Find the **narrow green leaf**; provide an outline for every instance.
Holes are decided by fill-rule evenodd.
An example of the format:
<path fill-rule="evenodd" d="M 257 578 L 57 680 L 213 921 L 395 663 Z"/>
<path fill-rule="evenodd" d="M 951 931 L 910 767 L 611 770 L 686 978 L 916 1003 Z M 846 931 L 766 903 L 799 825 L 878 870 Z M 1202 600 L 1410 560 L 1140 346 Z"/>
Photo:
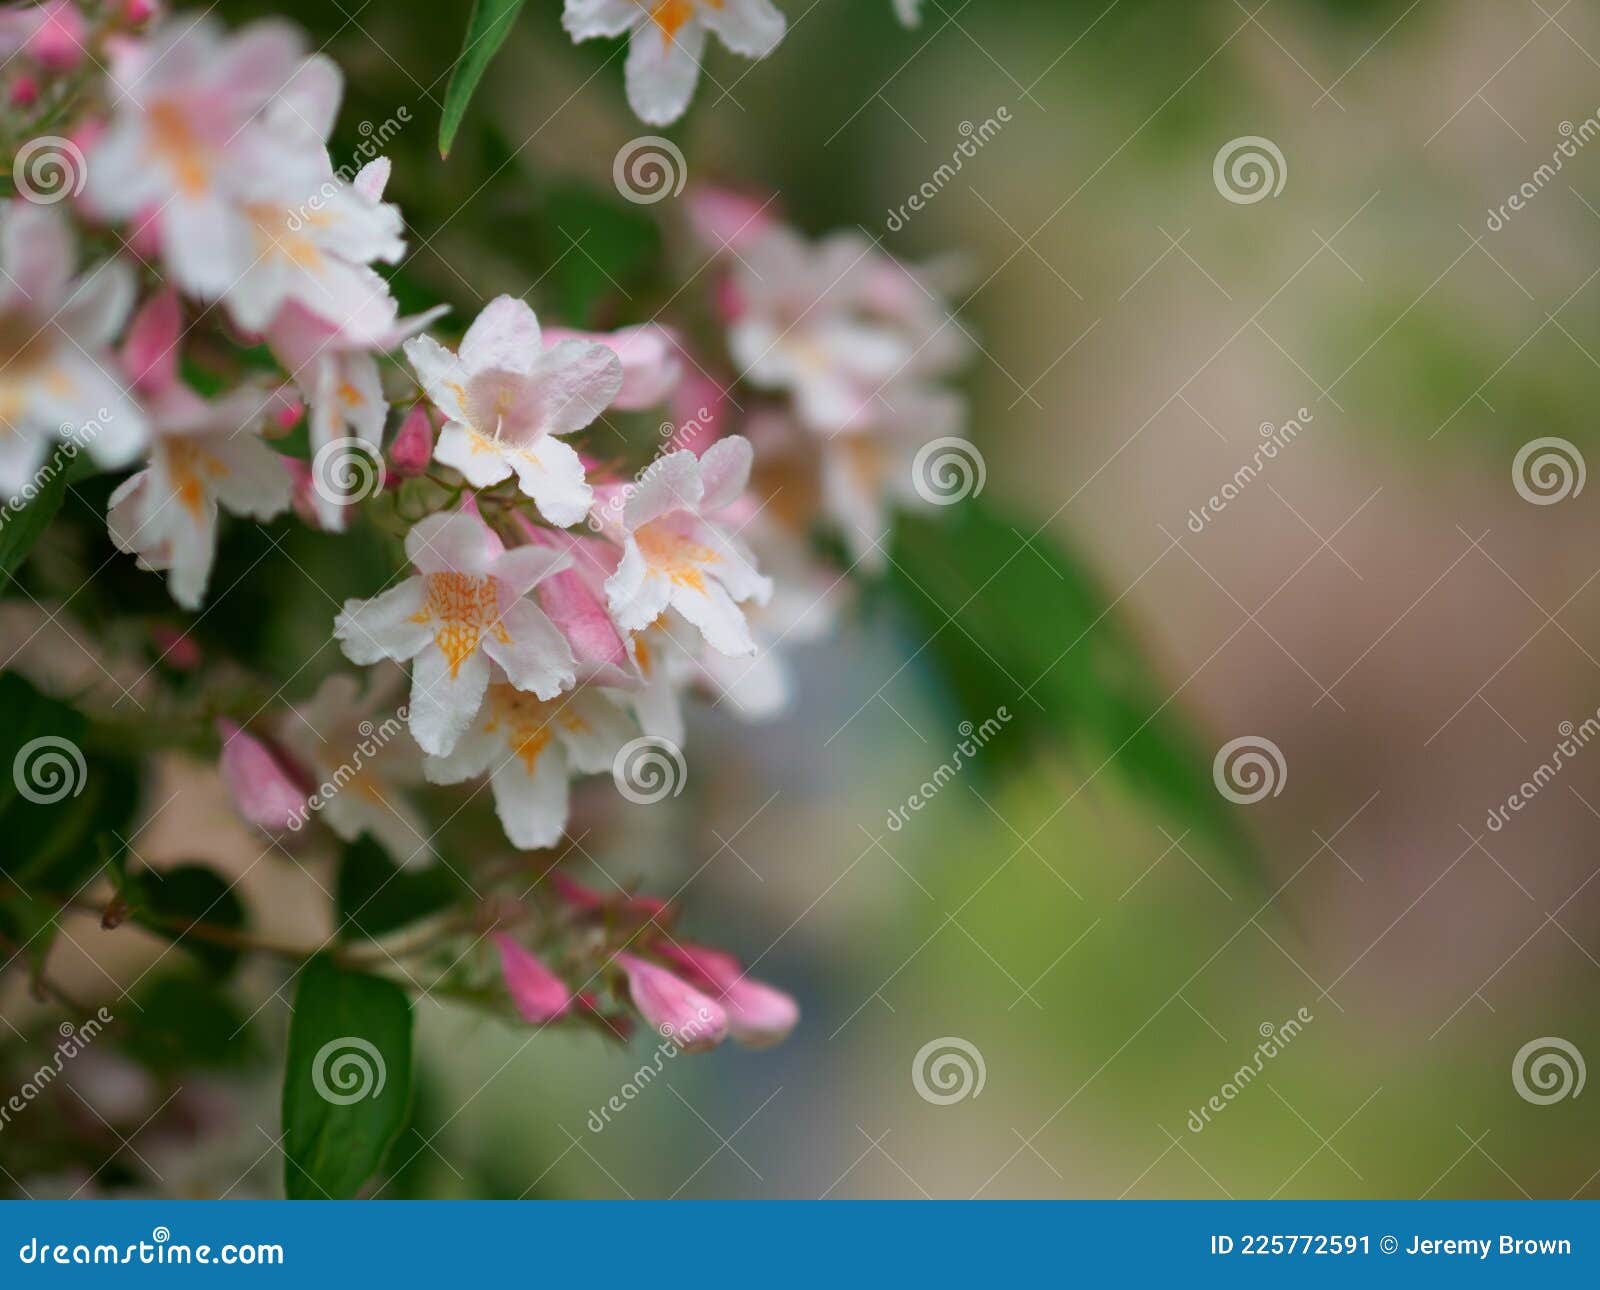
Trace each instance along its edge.
<path fill-rule="evenodd" d="M 439 146 L 441 158 L 448 155 L 468 105 L 486 69 L 504 42 L 525 0 L 474 0 L 463 47 L 454 67 L 445 95 L 440 126 Z"/>
<path fill-rule="evenodd" d="M 980 723 L 1004 706 L 1021 738 L 999 735 L 985 746 L 983 765 L 1019 760 L 1039 741 L 1079 749 L 1095 768 L 1105 761 L 1137 791 L 1249 876 L 1256 876 L 1252 848 L 1212 782 L 1210 755 L 1190 731 L 1111 600 L 1071 552 L 1020 523 L 1014 527 L 983 499 L 967 498 L 942 519 L 906 518 L 897 529 L 889 588 L 930 639 L 928 651 L 948 683 L 964 720 Z"/>
<path fill-rule="evenodd" d="M 336 900 L 340 939 L 377 938 L 422 919 L 446 907 L 462 894 L 462 884 L 444 864 L 416 871 L 400 869 L 372 837 L 364 834 L 359 840 L 343 848 L 336 881 Z"/>
<path fill-rule="evenodd" d="M 382 978 L 343 969 L 325 955 L 311 960 L 300 972 L 288 1042 L 283 1101 L 286 1194 L 292 1199 L 350 1198 L 379 1167 L 407 1120 L 411 1093 L 412 1018 L 409 1000 L 400 987 Z"/>

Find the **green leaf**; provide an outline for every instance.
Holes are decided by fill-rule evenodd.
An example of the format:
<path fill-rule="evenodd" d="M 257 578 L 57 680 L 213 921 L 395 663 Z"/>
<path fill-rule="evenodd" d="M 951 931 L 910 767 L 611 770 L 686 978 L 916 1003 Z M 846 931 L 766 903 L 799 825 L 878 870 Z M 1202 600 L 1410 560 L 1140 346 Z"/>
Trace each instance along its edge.
<path fill-rule="evenodd" d="M 1182 827 L 1189 828 L 1245 875 L 1257 876 L 1254 852 L 1211 780 L 1211 756 L 1186 726 L 1176 706 L 1167 701 L 1171 691 L 1149 668 L 1130 629 L 1105 593 L 1072 553 L 1026 527 L 1007 522 L 986 500 L 967 498 L 942 519 L 904 518 L 897 529 L 889 588 L 929 638 L 928 649 L 953 693 L 963 719 L 979 724 L 1003 708 L 1011 717 L 985 746 L 980 765 L 1016 761 L 1042 741 L 1080 749 L 1094 771 L 1104 763 Z"/>
<path fill-rule="evenodd" d="M 661 237 L 657 223 L 639 207 L 624 202 L 609 191 L 602 192 L 583 184 L 560 184 L 549 189 L 542 207 L 539 253 L 546 264 L 559 315 L 575 326 L 597 325 L 596 306 L 634 282 L 659 249 Z"/>
<path fill-rule="evenodd" d="M 20 887 L 35 893 L 48 889 L 64 895 L 73 893 L 127 833 L 140 794 L 137 765 L 111 757 L 87 756 L 84 751 L 86 721 L 75 709 L 38 691 L 18 674 L 0 674 L 0 839 L 0 873 L 11 881 L 0 885 L 0 901 Z"/>
<path fill-rule="evenodd" d="M 338 936 L 343 940 L 378 937 L 418 921 L 452 904 L 462 893 L 462 884 L 448 868 L 439 864 L 417 871 L 401 869 L 371 836 L 365 835 L 343 849 L 336 881 L 336 903 L 339 919 Z"/>
<path fill-rule="evenodd" d="M 463 47 L 454 67 L 445 95 L 440 126 L 439 147 L 441 158 L 448 155 L 468 105 L 487 67 L 501 47 L 525 0 L 474 0 Z"/>
<path fill-rule="evenodd" d="M 215 982 L 187 973 L 172 973 L 153 978 L 132 1000 L 136 1007 L 115 1009 L 128 1026 L 120 1046 L 142 1064 L 156 1071 L 190 1073 L 197 1069 L 246 1069 L 261 1055 L 248 1018 L 223 994 Z"/>
<path fill-rule="evenodd" d="M 71 467 L 77 454 L 59 448 L 47 467 L 40 472 L 33 497 L 15 509 L 8 507 L 0 512 L 0 588 L 4 587 L 29 553 L 61 506 L 65 497 Z"/>
<path fill-rule="evenodd" d="M 327 956 L 318 956 L 301 969 L 287 1051 L 283 1103 L 286 1195 L 291 1199 L 350 1198 L 377 1169 L 408 1118 L 411 1087 L 412 1016 L 408 998 L 400 987 L 382 978 L 343 969 Z"/>
<path fill-rule="evenodd" d="M 183 864 L 169 868 L 144 870 L 136 875 L 133 921 L 184 948 L 217 977 L 226 976 L 237 963 L 241 951 L 236 947 L 201 937 L 188 929 L 195 923 L 237 932 L 245 926 L 245 910 L 235 890 L 218 873 L 201 864 Z"/>

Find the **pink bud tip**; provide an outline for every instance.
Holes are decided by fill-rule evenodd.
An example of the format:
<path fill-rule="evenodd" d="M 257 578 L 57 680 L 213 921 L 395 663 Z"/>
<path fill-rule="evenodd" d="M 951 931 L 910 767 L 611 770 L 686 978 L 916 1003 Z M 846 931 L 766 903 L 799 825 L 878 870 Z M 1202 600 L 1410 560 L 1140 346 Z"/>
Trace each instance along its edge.
<path fill-rule="evenodd" d="M 161 655 L 161 662 L 175 671 L 189 672 L 198 668 L 202 660 L 201 649 L 190 636 L 183 632 L 162 623 L 152 627 L 152 640 Z"/>
<path fill-rule="evenodd" d="M 626 974 L 632 1000 L 645 1020 L 684 1051 L 703 1051 L 716 1046 L 727 1036 L 728 1016 L 720 1005 L 667 970 L 630 954 L 620 953 L 615 958 Z"/>
<path fill-rule="evenodd" d="M 659 954 L 673 963 L 691 983 L 703 989 L 725 1009 L 732 1037 L 748 1047 L 764 1047 L 781 1042 L 793 1030 L 799 1019 L 799 1006 L 792 997 L 769 985 L 746 976 L 738 960 L 726 952 L 684 942 L 665 941 L 656 948 Z"/>
<path fill-rule="evenodd" d="M 419 476 L 426 471 L 433 454 L 434 436 L 432 422 L 424 406 L 419 402 L 407 414 L 389 447 L 389 465 L 391 473 L 403 477 Z"/>
<path fill-rule="evenodd" d="M 522 1017 L 531 1024 L 541 1025 L 563 1015 L 571 1006 L 573 996 L 563 982 L 531 953 L 507 934 L 497 933 L 492 937 L 499 953 L 502 976 L 508 992 Z"/>
<path fill-rule="evenodd" d="M 252 825 L 271 832 L 299 829 L 306 816 L 306 798 L 274 754 L 263 741 L 247 733 L 230 720 L 218 719 L 217 728 L 223 740 L 220 766 L 224 780 L 239 812 Z"/>
<path fill-rule="evenodd" d="M 272 418 L 277 428 L 286 433 L 294 429 L 304 415 L 305 408 L 303 402 L 297 398 L 284 398 L 273 411 Z"/>
<path fill-rule="evenodd" d="M 83 17 L 68 0 L 59 0 L 46 7 L 48 11 L 27 43 L 27 51 L 42 67 L 52 71 L 66 71 L 76 66 L 85 53 L 84 43 L 86 27 Z"/>
<path fill-rule="evenodd" d="M 31 74 L 22 73 L 13 81 L 8 93 L 8 101 L 13 107 L 27 108 L 37 101 L 39 94 L 39 83 Z"/>
<path fill-rule="evenodd" d="M 150 20 L 157 13 L 157 5 L 151 0 L 125 0 L 123 7 L 123 16 L 125 21 L 132 26 L 139 26 Z"/>

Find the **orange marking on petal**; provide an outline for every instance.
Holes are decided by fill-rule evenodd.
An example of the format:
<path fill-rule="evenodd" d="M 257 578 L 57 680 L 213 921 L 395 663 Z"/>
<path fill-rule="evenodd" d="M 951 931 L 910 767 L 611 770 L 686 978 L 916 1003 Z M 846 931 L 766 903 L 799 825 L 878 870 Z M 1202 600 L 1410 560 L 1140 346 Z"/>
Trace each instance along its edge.
<path fill-rule="evenodd" d="M 655 0 L 650 9 L 650 18 L 660 30 L 667 41 L 675 41 L 678 33 L 695 15 L 695 0 Z"/>
<path fill-rule="evenodd" d="M 172 438 L 165 442 L 166 468 L 178 500 L 197 524 L 203 522 L 205 505 L 209 497 L 209 489 L 204 478 L 224 478 L 229 472 L 222 462 L 191 440 L 183 438 Z"/>
<path fill-rule="evenodd" d="M 349 382 L 345 381 L 340 384 L 338 394 L 341 400 L 349 406 L 359 406 L 365 401 L 361 393 Z"/>
<path fill-rule="evenodd" d="M 496 682 L 489 688 L 489 704 L 494 714 L 486 730 L 502 730 L 508 746 L 523 763 L 527 774 L 533 777 L 539 756 L 550 743 L 555 733 L 551 727 L 552 705 L 527 692 L 520 691 L 508 684 Z"/>
<path fill-rule="evenodd" d="M 189 197 L 201 196 L 209 186 L 210 149 L 193 129 L 183 108 L 173 102 L 159 102 L 151 108 L 148 119 L 151 127 L 153 151 L 169 165 L 180 190 Z"/>
<path fill-rule="evenodd" d="M 652 570 L 666 575 L 674 584 L 688 587 L 701 592 L 705 590 L 703 566 L 719 562 L 720 557 L 714 550 L 694 542 L 662 524 L 653 521 L 641 527 L 634 535 L 647 564 Z"/>
<path fill-rule="evenodd" d="M 494 631 L 497 640 L 508 643 L 511 638 L 499 618 L 498 589 L 494 579 L 455 572 L 427 574 L 424 605 L 411 621 L 436 624 L 434 641 L 449 663 L 452 678 L 456 677 L 463 662 L 477 650 L 485 631 Z"/>

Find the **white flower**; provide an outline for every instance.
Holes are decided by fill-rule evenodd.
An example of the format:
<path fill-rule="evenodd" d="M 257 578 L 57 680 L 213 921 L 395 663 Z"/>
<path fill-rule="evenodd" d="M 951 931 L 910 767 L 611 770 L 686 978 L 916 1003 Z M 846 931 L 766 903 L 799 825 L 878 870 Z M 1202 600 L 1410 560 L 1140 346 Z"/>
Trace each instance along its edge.
<path fill-rule="evenodd" d="M 137 455 L 147 436 L 147 420 L 125 390 L 108 349 L 126 319 L 133 300 L 134 281 L 126 263 L 112 260 L 74 281 L 74 250 L 65 219 L 56 209 L 15 201 L 0 206 L 0 498 L 13 499 L 29 485 L 57 438 L 67 437 L 82 445 L 102 467 L 121 467 Z"/>
<path fill-rule="evenodd" d="M 636 632 L 656 621 L 670 606 L 695 626 L 713 648 L 730 655 L 749 655 L 756 649 L 738 602 L 765 603 L 772 593 L 771 581 L 759 574 L 745 546 L 714 519 L 717 513 L 738 500 L 748 482 L 752 460 L 750 443 L 739 436 L 715 442 L 700 459 L 683 450 L 656 459 L 629 493 L 622 515 L 622 560 L 605 585 L 611 612 L 620 629 Z"/>
<path fill-rule="evenodd" d="M 363 695 L 357 679 L 340 673 L 326 678 L 309 701 L 295 706 L 277 723 L 280 741 L 309 771 L 320 817 L 343 840 L 352 842 L 369 832 L 404 868 L 424 864 L 434 856 L 426 826 L 401 790 L 422 780 L 421 761 L 412 742 L 396 736 L 403 730 L 403 714 L 395 705 L 403 675 L 395 670 Z"/>
<path fill-rule="evenodd" d="M 111 67 L 112 119 L 87 159 L 86 201 L 102 215 L 122 220 L 155 212 L 161 252 L 174 280 L 190 293 L 213 299 L 227 291 L 258 254 L 261 232 L 248 204 L 272 204 L 284 194 L 308 192 L 319 182 L 327 157 L 313 130 L 285 128 L 265 112 L 276 96 L 288 90 L 304 64 L 302 35 L 291 24 L 262 20 L 229 34 L 209 15 L 169 20 L 146 39 L 117 42 Z"/>
<path fill-rule="evenodd" d="M 513 686 L 549 700 L 575 682 L 575 660 L 565 637 L 526 594 L 544 578 L 567 567 L 569 557 L 542 547 L 523 546 L 507 551 L 496 535 L 474 515 L 458 512 L 425 517 L 406 534 L 406 553 L 419 574 L 371 600 L 349 600 L 335 622 L 335 634 L 351 661 L 368 665 L 385 658 L 413 662 L 409 721 L 412 734 L 426 753 L 448 755 L 476 717 L 490 680 L 491 662 L 499 664 Z"/>
<path fill-rule="evenodd" d="M 284 304 L 295 303 L 323 318 L 353 340 L 377 341 L 390 331 L 397 311 L 386 282 L 369 267 L 373 262 L 396 263 L 404 256 L 403 224 L 398 208 L 381 200 L 391 165 L 385 157 L 371 161 L 348 184 L 336 176 L 324 145 L 343 89 L 340 73 L 331 61 L 320 55 L 304 60 L 289 84 L 265 111 L 265 124 L 283 139 L 298 139 L 304 156 L 315 160 L 315 168 L 300 188 L 285 188 L 266 199 L 253 198 L 240 204 L 251 233 L 248 261 L 239 266 L 222 299 L 238 326 L 257 333 L 267 328 Z"/>
<path fill-rule="evenodd" d="M 448 757 L 428 757 L 423 768 L 430 783 L 455 784 L 488 773 L 497 814 L 511 843 L 524 850 L 551 847 L 559 841 L 569 816 L 570 782 L 574 775 L 609 771 L 617 751 L 634 733 L 629 721 L 613 700 L 594 687 L 584 687 L 553 701 L 542 700 L 511 685 L 503 677 L 491 682 L 481 714 Z"/>
<path fill-rule="evenodd" d="M 125 360 L 135 366 L 134 379 L 148 412 L 154 434 L 148 467 L 124 481 L 111 495 L 107 517 L 110 536 L 121 551 L 137 554 L 141 568 L 169 571 L 168 585 L 175 602 L 189 610 L 199 608 L 214 559 L 218 504 L 239 515 L 267 521 L 287 508 L 292 496 L 292 478 L 282 458 L 265 445 L 256 433 L 271 404 L 268 392 L 247 385 L 209 403 L 181 382 L 175 371 L 182 317 L 176 297 L 170 290 L 152 299 L 132 324 Z"/>
<path fill-rule="evenodd" d="M 567 527 L 583 520 L 593 497 L 577 452 L 557 437 L 588 427 L 615 398 L 623 382 L 622 362 L 610 348 L 589 341 L 565 340 L 545 349 L 535 312 L 522 300 L 504 294 L 488 304 L 466 333 L 456 354 L 425 335 L 406 342 L 405 352 L 430 398 L 447 419 L 435 447 L 435 460 L 459 470 L 474 488 L 485 488 L 516 474 L 521 491 L 533 499 L 541 515 L 553 525 Z"/>
<path fill-rule="evenodd" d="M 647 124 L 668 125 L 684 113 L 698 81 L 708 32 L 714 33 L 729 50 L 749 58 L 765 58 L 782 39 L 787 24 L 783 14 L 768 0 L 567 0 L 562 23 L 576 41 L 631 33 L 626 69 L 627 95 L 633 111 Z"/>
<path fill-rule="evenodd" d="M 920 24 L 920 15 L 919 11 L 922 0 L 893 0 L 895 12 L 900 21 L 907 27 L 914 28 Z"/>
<path fill-rule="evenodd" d="M 932 380 L 944 375 L 966 356 L 968 343 L 937 292 L 934 278 L 900 266 L 857 233 L 836 234 L 812 246 L 789 229 L 774 225 L 744 246 L 734 268 L 739 313 L 730 326 L 729 347 L 747 379 L 760 387 L 790 392 L 801 421 L 817 432 L 829 435 L 871 429 L 889 414 L 883 391 L 893 383 Z"/>

